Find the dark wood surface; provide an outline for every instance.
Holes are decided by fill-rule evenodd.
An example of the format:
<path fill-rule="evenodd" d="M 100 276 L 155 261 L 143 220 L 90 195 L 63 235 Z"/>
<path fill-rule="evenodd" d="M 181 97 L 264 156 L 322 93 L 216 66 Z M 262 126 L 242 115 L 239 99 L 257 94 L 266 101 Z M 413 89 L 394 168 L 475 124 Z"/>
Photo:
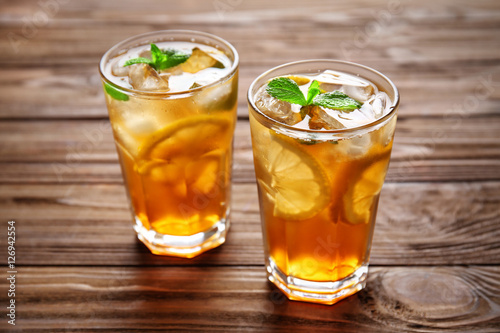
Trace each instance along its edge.
<path fill-rule="evenodd" d="M 496 1 L 298 1 L 250 1 L 236 0 L 190 1 L 4 0 L 0 2 L 0 256 L 3 271 L 0 276 L 0 331 L 38 332 L 256 331 L 261 332 L 500 332 L 500 3 Z M 374 239 L 367 289 L 332 306 L 291 302 L 266 281 L 245 94 L 251 81 L 262 72 L 281 63 L 311 58 L 345 59 L 374 67 L 389 76 L 400 89 L 402 99 L 390 169 L 382 194 Z M 118 162 L 109 127 L 97 65 L 103 53 L 114 44 L 135 34 L 161 29 L 189 29 L 210 32 L 229 40 L 241 54 L 238 120 L 235 142 L 232 227 L 226 244 L 191 260 L 154 256 L 136 240 L 131 224 Z M 7 220 L 16 220 L 16 326 L 7 324 Z"/>

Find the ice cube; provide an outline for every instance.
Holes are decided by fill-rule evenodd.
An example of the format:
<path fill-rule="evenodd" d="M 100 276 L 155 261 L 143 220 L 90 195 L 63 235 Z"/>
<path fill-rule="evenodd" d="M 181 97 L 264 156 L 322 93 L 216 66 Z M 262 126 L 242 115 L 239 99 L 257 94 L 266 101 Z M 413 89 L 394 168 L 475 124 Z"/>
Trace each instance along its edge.
<path fill-rule="evenodd" d="M 158 127 L 155 122 L 155 118 L 151 117 L 128 117 L 124 123 L 127 130 L 134 135 L 138 136 L 141 135 L 146 135 L 154 132 Z"/>
<path fill-rule="evenodd" d="M 199 92 L 195 97 L 195 105 L 199 106 L 201 110 L 202 109 L 209 111 L 215 111 L 230 110 L 235 106 L 236 102 L 237 81 L 233 79 L 220 84 L 215 85 L 211 87 L 208 87 Z M 199 83 L 198 79 L 193 85 L 195 87 L 199 86 L 207 84 L 204 82 Z"/>
<path fill-rule="evenodd" d="M 137 55 L 140 57 L 151 59 L 152 58 L 151 53 L 151 51 L 149 50 L 143 50 Z"/>
<path fill-rule="evenodd" d="M 345 78 L 345 74 L 330 70 L 325 70 L 324 72 L 319 74 L 314 78 L 320 83 L 326 83 L 331 84 L 342 85 L 344 82 Z"/>
<path fill-rule="evenodd" d="M 206 52 L 196 47 L 193 50 L 191 55 L 187 61 L 179 65 L 184 72 L 195 73 L 201 70 L 212 67 L 219 68 L 225 68 L 225 66 L 219 61 Z"/>
<path fill-rule="evenodd" d="M 324 72 L 319 74 L 314 78 L 320 83 L 320 87 L 322 86 L 326 88 L 325 90 L 329 91 L 338 90 L 344 85 L 353 86 L 364 86 L 370 83 L 358 77 L 335 71 L 329 70 L 325 70 Z"/>
<path fill-rule="evenodd" d="M 294 125 L 301 121 L 302 119 L 299 112 L 301 107 L 298 105 L 292 105 L 291 103 L 279 100 L 273 97 L 266 92 L 265 87 L 262 87 L 257 93 L 255 97 L 255 103 L 258 109 L 268 116 L 282 123 L 289 125 Z"/>
<path fill-rule="evenodd" d="M 124 130 L 134 136 L 149 135 L 164 125 L 159 121 L 158 116 L 162 114 L 160 104 L 161 100 L 132 99 L 128 101 L 128 105 L 122 107 L 117 121 Z"/>
<path fill-rule="evenodd" d="M 369 101 L 368 103 L 371 107 L 372 111 L 376 118 L 379 118 L 388 113 L 388 108 L 391 104 L 391 101 L 388 95 L 384 92 L 379 92 L 373 96 L 372 97 Z"/>
<path fill-rule="evenodd" d="M 396 124 L 396 118 L 393 117 L 392 119 L 381 128 L 376 131 L 375 130 L 372 135 L 372 139 L 377 141 L 384 146 L 387 146 L 391 141 L 394 135 Z"/>
<path fill-rule="evenodd" d="M 378 117 L 374 112 L 373 107 L 368 103 L 364 103 L 359 109 L 354 111 L 353 116 L 355 117 L 359 115 L 355 112 L 358 111 L 367 119 L 361 119 L 361 117 L 357 117 L 361 122 L 366 121 L 370 122 L 374 121 L 379 118 Z"/>
<path fill-rule="evenodd" d="M 336 75 L 327 70 L 316 77 L 315 78 L 318 82 L 319 83 L 319 87 L 322 91 L 329 92 L 335 91 L 340 89 L 342 85 L 341 84 L 339 80 L 338 75 Z"/>
<path fill-rule="evenodd" d="M 125 105 L 121 105 L 112 116 L 113 127 L 116 135 L 122 144 L 131 154 L 135 155 L 143 141 L 147 139 L 151 134 L 164 127 L 178 117 L 178 112 L 165 112 L 164 100 L 158 99 L 141 99 L 131 98 Z M 174 107 L 175 111 L 179 109 Z"/>
<path fill-rule="evenodd" d="M 309 106 L 310 110 L 308 110 L 308 114 L 310 118 L 309 121 L 309 128 L 314 130 L 323 129 L 329 130 L 345 128 L 345 126 L 333 117 L 331 116 L 324 110 L 320 107 L 316 106 Z"/>
<path fill-rule="evenodd" d="M 130 83 L 134 89 L 150 91 L 168 91 L 169 89 L 168 82 L 162 77 L 150 66 L 146 64 L 136 64 L 130 66 L 129 77 Z"/>
<path fill-rule="evenodd" d="M 129 75 L 128 74 L 130 69 L 129 67 L 125 67 L 120 63 L 119 59 L 115 59 L 112 65 L 111 70 L 112 74 L 115 76 L 121 77 Z"/>
<path fill-rule="evenodd" d="M 366 81 L 366 85 L 343 85 L 341 89 L 340 90 L 352 98 L 363 103 L 369 100 L 373 95 L 376 92 L 374 86 L 367 82 Z"/>
<path fill-rule="evenodd" d="M 373 94 L 377 92 L 376 88 L 369 82 L 359 77 L 330 70 L 327 70 L 315 77 L 320 84 L 320 89 L 329 92 L 337 90 L 342 91 L 350 97 L 362 102 L 368 101 Z"/>
<path fill-rule="evenodd" d="M 369 134 L 364 134 L 364 135 L 353 137 L 347 140 L 345 140 L 343 148 L 344 148 L 347 155 L 353 156 L 357 156 L 366 154 L 369 150 L 372 144 L 371 142 L 371 138 Z"/>
<path fill-rule="evenodd" d="M 167 73 L 170 75 L 175 76 L 182 75 L 183 73 L 183 69 L 182 71 L 181 65 L 177 65 L 179 66 L 176 66 L 164 69 L 161 70 L 160 73 Z"/>
<path fill-rule="evenodd" d="M 115 132 L 115 135 L 120 143 L 126 148 L 128 152 L 134 156 L 137 154 L 140 144 L 145 137 L 158 129 L 157 121 L 150 114 L 149 117 L 145 117 L 143 113 L 131 110 L 124 109 L 119 117 L 113 123 L 113 128 Z"/>
<path fill-rule="evenodd" d="M 338 90 L 342 87 L 341 85 L 332 83 L 324 82 L 319 82 L 319 89 L 323 92 L 332 92 Z"/>
<path fill-rule="evenodd" d="M 352 128 L 364 125 L 369 123 L 376 119 L 373 115 L 370 114 L 372 110 L 362 110 L 366 107 L 364 105 L 359 109 L 351 111 L 344 111 L 328 109 L 323 109 L 330 117 L 336 120 L 340 123 L 346 128 Z"/>
<path fill-rule="evenodd" d="M 197 74 L 196 77 L 196 83 L 201 86 L 207 85 L 212 83 L 215 82 L 223 77 L 227 72 L 217 68 L 208 68 L 202 72 Z"/>
<path fill-rule="evenodd" d="M 316 79 L 320 82 L 322 82 L 343 85 L 360 86 L 364 86 L 370 83 L 368 81 L 360 77 L 344 73 L 331 70 L 325 70 L 324 72 L 318 75 Z"/>

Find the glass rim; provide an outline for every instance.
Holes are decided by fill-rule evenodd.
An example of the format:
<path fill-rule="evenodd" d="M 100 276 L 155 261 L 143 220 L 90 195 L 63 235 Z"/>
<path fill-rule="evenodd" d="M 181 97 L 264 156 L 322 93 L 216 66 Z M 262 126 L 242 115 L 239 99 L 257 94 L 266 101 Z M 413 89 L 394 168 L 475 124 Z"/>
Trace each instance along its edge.
<path fill-rule="evenodd" d="M 198 91 L 206 89 L 224 82 L 228 80 L 235 75 L 239 65 L 239 55 L 234 46 L 224 39 L 215 35 L 201 31 L 178 29 L 170 29 L 168 30 L 161 30 L 153 31 L 132 36 L 117 43 L 107 50 L 103 55 L 99 63 L 99 72 L 103 81 L 114 88 L 124 92 L 129 95 L 137 95 L 155 97 L 163 97 L 188 95 Z M 229 72 L 221 78 L 209 84 L 199 87 L 191 89 L 173 92 L 164 92 L 139 90 L 137 89 L 124 87 L 113 82 L 108 78 L 104 72 L 104 67 L 110 54 L 114 52 L 119 51 L 121 47 L 134 41 L 146 41 L 148 37 L 157 36 L 164 36 L 168 37 L 168 34 L 182 34 L 191 35 L 192 38 L 199 37 L 203 37 L 211 39 L 221 43 L 231 51 L 234 57 Z M 189 42 L 198 42 L 200 41 L 186 40 Z M 182 41 L 173 39 L 172 41 Z M 215 45 L 207 45 L 215 47 Z"/>
<path fill-rule="evenodd" d="M 270 124 L 295 132 L 322 134 L 342 134 L 356 132 L 361 130 L 370 129 L 378 125 L 387 121 L 395 115 L 399 106 L 400 100 L 399 91 L 393 82 L 387 76 L 376 70 L 367 66 L 348 61 L 329 59 L 310 59 L 308 60 L 303 60 L 286 63 L 272 68 L 259 75 L 251 84 L 247 93 L 247 99 L 248 103 L 257 115 Z M 348 128 L 329 130 L 321 130 L 297 128 L 287 124 L 282 123 L 264 114 L 255 104 L 252 93 L 258 81 L 274 72 L 287 67 L 295 65 L 303 65 L 311 63 L 317 63 L 319 62 L 326 62 L 334 64 L 341 64 L 359 68 L 370 72 L 386 80 L 394 91 L 394 98 L 390 107 L 390 111 L 386 114 L 376 120 L 363 125 Z M 263 123 L 263 125 L 269 128 L 269 125 Z M 324 68 L 326 69 L 337 70 L 334 68 Z"/>

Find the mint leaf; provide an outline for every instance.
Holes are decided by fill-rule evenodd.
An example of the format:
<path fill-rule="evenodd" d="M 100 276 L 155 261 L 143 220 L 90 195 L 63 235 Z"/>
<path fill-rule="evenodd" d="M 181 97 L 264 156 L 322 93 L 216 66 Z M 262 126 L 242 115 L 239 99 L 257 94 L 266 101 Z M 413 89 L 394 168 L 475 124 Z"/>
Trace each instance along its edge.
<path fill-rule="evenodd" d="M 319 94 L 320 94 L 319 84 L 317 80 L 314 80 L 311 84 L 308 89 L 307 101 L 307 105 L 313 104 L 312 103 L 313 99 Z"/>
<path fill-rule="evenodd" d="M 152 43 L 151 46 L 151 59 L 140 57 L 129 60 L 125 62 L 124 67 L 134 64 L 143 63 L 148 64 L 156 70 L 161 70 L 176 66 L 186 61 L 191 55 L 175 50 L 171 49 L 164 51 L 158 48 L 158 46 Z"/>
<path fill-rule="evenodd" d="M 274 79 L 269 82 L 266 88 L 266 92 L 273 97 L 283 101 L 304 106 L 308 104 L 302 92 L 296 82 L 288 78 L 284 77 L 280 77 Z"/>
<path fill-rule="evenodd" d="M 104 83 L 104 88 L 107 94 L 111 96 L 113 98 L 120 101 L 127 101 L 129 100 L 129 96 L 121 92 L 109 84 L 108 83 Z"/>
<path fill-rule="evenodd" d="M 302 139 L 298 139 L 298 141 L 300 144 L 309 145 L 313 145 L 318 143 L 320 141 L 315 140 L 307 139 L 309 140 Z"/>
<path fill-rule="evenodd" d="M 145 58 L 141 57 L 137 58 L 136 58 L 128 60 L 125 62 L 124 67 L 134 64 L 143 63 L 148 64 L 152 66 L 153 66 L 153 61 L 150 59 Z"/>
<path fill-rule="evenodd" d="M 302 120 L 308 115 L 313 108 L 310 106 L 321 106 L 326 108 L 349 112 L 359 108 L 363 105 L 358 101 L 339 91 L 321 93 L 318 81 L 314 80 L 312 81 L 308 89 L 307 100 L 296 82 L 286 77 L 280 77 L 272 80 L 267 85 L 266 90 L 268 94 L 277 99 L 288 102 L 301 105 L 300 114 Z"/>
<path fill-rule="evenodd" d="M 164 55 L 160 49 L 154 44 L 152 42 L 151 47 L 151 53 L 152 61 L 156 70 L 157 68 L 158 70 L 157 65 L 166 60 L 166 55 Z"/>
<path fill-rule="evenodd" d="M 165 60 L 164 60 L 158 65 L 158 69 L 164 69 L 176 66 L 186 61 L 187 61 L 190 56 L 190 54 L 188 54 L 171 49 L 164 51 L 164 53 L 166 56 Z"/>
<path fill-rule="evenodd" d="M 362 105 L 361 103 L 351 98 L 347 95 L 339 91 L 330 92 L 317 95 L 313 100 L 313 104 L 331 109 L 339 110 L 344 111 L 352 111 L 361 107 Z"/>

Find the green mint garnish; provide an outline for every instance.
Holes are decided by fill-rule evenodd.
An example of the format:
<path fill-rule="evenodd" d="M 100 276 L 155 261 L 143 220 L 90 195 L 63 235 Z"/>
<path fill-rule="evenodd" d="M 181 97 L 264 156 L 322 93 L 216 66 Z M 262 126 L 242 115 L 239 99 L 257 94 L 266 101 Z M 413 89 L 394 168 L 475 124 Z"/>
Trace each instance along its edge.
<path fill-rule="evenodd" d="M 319 88 L 319 84 L 318 81 L 314 80 L 311 84 L 308 89 L 307 100 L 307 105 L 311 105 L 316 96 L 320 94 L 321 92 Z"/>
<path fill-rule="evenodd" d="M 314 145 L 318 143 L 320 141 L 314 140 L 310 140 L 298 139 L 298 141 L 300 144 L 309 145 Z"/>
<path fill-rule="evenodd" d="M 274 79 L 268 83 L 266 90 L 269 95 L 280 100 L 299 105 L 306 106 L 307 102 L 303 94 L 295 81 L 285 77 L 280 77 Z"/>
<path fill-rule="evenodd" d="M 149 65 L 154 66 L 154 64 L 152 60 L 147 58 L 142 57 L 138 57 L 133 59 L 127 60 L 123 66 L 125 67 L 130 65 L 142 63 L 149 64 Z"/>
<path fill-rule="evenodd" d="M 321 106 L 326 108 L 344 111 L 352 111 L 361 107 L 362 103 L 339 91 L 321 93 L 318 81 L 314 80 L 308 88 L 307 100 L 297 84 L 297 83 L 289 78 L 283 77 L 273 79 L 269 82 L 266 88 L 267 93 L 273 97 L 283 101 L 303 106 L 300 113 L 303 119 L 309 110 L 305 107 L 312 105 Z"/>
<path fill-rule="evenodd" d="M 108 83 L 104 83 L 104 88 L 107 94 L 111 96 L 113 98 L 120 101 L 127 101 L 129 100 L 129 96 L 128 95 L 121 92 L 109 84 Z"/>
<path fill-rule="evenodd" d="M 351 98 L 347 95 L 339 91 L 335 91 L 331 92 L 325 93 L 319 95 L 315 97 L 313 103 L 316 105 L 322 106 L 331 109 L 346 111 L 352 111 L 361 107 L 362 105 L 361 103 Z"/>
<path fill-rule="evenodd" d="M 152 43 L 151 46 L 151 59 L 146 58 L 142 57 L 131 59 L 125 62 L 124 67 L 134 64 L 143 63 L 148 64 L 156 70 L 161 70 L 176 66 L 186 61 L 191 55 L 176 50 L 170 49 L 162 51 L 156 45 Z"/>

